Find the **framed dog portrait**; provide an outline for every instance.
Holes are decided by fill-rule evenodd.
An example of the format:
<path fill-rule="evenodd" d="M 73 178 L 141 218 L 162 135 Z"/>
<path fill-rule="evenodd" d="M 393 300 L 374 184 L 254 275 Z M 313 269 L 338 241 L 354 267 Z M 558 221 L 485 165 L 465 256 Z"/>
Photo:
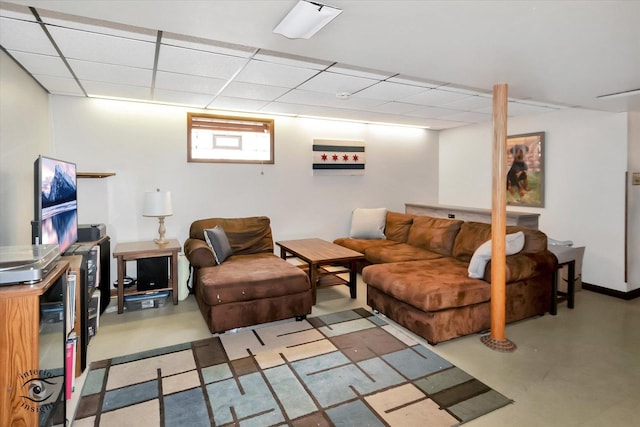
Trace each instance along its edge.
<path fill-rule="evenodd" d="M 507 198 L 507 205 L 518 206 L 544 207 L 544 147 L 545 133 L 541 132 L 531 133 L 511 136 L 507 137 Z"/>

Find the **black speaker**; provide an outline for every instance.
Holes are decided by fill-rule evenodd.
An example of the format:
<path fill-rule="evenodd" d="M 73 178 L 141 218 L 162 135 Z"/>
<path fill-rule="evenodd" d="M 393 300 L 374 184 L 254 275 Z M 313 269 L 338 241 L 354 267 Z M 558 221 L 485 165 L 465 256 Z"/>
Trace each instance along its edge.
<path fill-rule="evenodd" d="M 169 257 L 156 257 L 141 259 L 137 259 L 137 287 L 138 291 L 154 290 L 155 289 L 167 288 L 169 283 L 168 274 L 168 265 Z"/>

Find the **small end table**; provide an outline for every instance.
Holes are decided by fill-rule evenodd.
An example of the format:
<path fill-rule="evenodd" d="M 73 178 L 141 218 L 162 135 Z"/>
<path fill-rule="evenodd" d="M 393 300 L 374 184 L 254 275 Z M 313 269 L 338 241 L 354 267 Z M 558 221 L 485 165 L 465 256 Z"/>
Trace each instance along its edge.
<path fill-rule="evenodd" d="M 551 315 L 556 315 L 558 302 L 560 302 L 566 299 L 568 308 L 573 309 L 575 305 L 575 281 L 576 259 L 579 253 L 576 248 L 565 246 L 556 246 L 550 245 L 549 250 L 558 258 L 558 269 L 554 274 L 552 282 L 552 296 L 550 312 Z M 558 291 L 558 272 L 564 265 L 568 266 L 567 291 L 566 293 Z"/>
<path fill-rule="evenodd" d="M 117 267 L 118 279 L 117 283 L 118 315 L 124 312 L 124 278 L 126 270 L 126 262 L 142 259 L 160 257 L 170 257 L 170 267 L 169 271 L 170 279 L 170 287 L 159 289 L 154 289 L 153 292 L 167 290 L 172 291 L 172 296 L 174 305 L 178 305 L 178 254 L 181 249 L 180 243 L 175 239 L 169 239 L 166 244 L 158 244 L 153 241 L 130 242 L 126 243 L 118 243 L 113 252 L 113 257 L 117 259 Z M 151 291 L 127 291 L 128 295 L 149 293 Z"/>

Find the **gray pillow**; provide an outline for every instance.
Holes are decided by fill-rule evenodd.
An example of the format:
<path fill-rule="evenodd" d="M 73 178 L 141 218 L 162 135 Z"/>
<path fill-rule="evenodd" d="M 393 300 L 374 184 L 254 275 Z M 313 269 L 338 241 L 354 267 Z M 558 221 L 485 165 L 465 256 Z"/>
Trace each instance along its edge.
<path fill-rule="evenodd" d="M 217 226 L 212 229 L 205 229 L 204 232 L 205 239 L 207 243 L 212 250 L 217 264 L 220 264 L 226 260 L 233 252 L 225 232 L 220 226 Z"/>

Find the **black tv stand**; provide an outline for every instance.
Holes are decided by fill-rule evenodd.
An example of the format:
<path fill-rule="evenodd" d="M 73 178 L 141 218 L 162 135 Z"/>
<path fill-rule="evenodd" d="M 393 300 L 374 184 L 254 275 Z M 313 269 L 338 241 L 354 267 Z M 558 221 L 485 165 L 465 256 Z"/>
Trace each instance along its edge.
<path fill-rule="evenodd" d="M 79 353 L 80 373 L 86 368 L 87 354 L 87 347 L 91 338 L 97 331 L 97 317 L 103 313 L 110 301 L 110 236 L 104 236 L 98 240 L 89 242 L 78 242 L 72 245 L 64 252 L 63 256 L 71 256 L 78 255 L 83 258 L 79 266 L 80 305 L 78 314 L 80 318 L 79 331 L 75 331 L 80 337 Z M 99 289 L 100 299 L 100 307 L 95 306 L 96 301 L 92 301 L 96 293 L 96 289 Z"/>

